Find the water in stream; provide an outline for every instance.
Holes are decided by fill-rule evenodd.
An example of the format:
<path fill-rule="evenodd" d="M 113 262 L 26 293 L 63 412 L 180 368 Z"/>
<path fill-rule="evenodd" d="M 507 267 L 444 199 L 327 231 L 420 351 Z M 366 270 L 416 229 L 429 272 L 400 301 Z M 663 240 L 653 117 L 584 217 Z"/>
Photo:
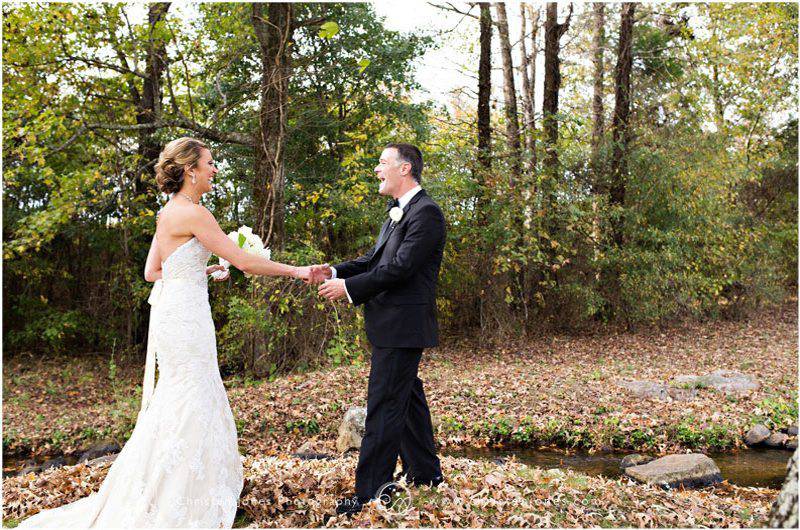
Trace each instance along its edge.
<path fill-rule="evenodd" d="M 530 466 L 546 469 L 558 468 L 570 469 L 590 475 L 600 475 L 610 478 L 616 478 L 622 475 L 619 463 L 627 453 L 613 452 L 590 454 L 586 452 L 567 452 L 552 450 L 531 448 L 525 449 L 500 449 L 460 448 L 443 451 L 446 455 L 469 458 L 475 460 L 493 460 L 514 456 L 520 462 Z M 720 469 L 723 478 L 738 486 L 753 486 L 780 489 L 786 476 L 786 465 L 793 452 L 779 449 L 753 448 L 730 453 L 707 453 L 715 462 Z M 24 466 L 25 460 L 5 457 L 3 464 L 3 477 L 14 475 Z M 77 456 L 67 456 L 64 463 L 69 465 L 77 462 Z M 36 463 L 42 463 L 44 458 Z"/>
<path fill-rule="evenodd" d="M 518 461 L 527 465 L 547 469 L 555 468 L 570 469 L 590 475 L 600 475 L 610 478 L 616 478 L 624 474 L 620 467 L 620 460 L 629 453 L 614 452 L 590 454 L 585 452 L 574 452 L 568 453 L 554 450 L 536 449 L 491 449 L 463 448 L 445 451 L 446 455 L 464 457 L 476 460 L 493 460 L 515 456 Z M 706 453 L 719 467 L 723 478 L 738 486 L 753 486 L 780 489 L 786 476 L 786 465 L 793 452 L 780 449 L 764 449 L 745 449 L 734 453 Z"/>

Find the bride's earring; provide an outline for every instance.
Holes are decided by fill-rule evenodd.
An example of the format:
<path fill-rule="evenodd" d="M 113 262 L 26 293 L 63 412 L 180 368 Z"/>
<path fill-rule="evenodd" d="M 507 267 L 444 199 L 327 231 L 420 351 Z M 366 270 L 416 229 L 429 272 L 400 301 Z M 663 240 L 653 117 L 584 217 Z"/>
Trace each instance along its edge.
<path fill-rule="evenodd" d="M 196 178 L 195 174 L 192 173 L 191 177 L 191 181 L 193 185 L 196 185 Z"/>

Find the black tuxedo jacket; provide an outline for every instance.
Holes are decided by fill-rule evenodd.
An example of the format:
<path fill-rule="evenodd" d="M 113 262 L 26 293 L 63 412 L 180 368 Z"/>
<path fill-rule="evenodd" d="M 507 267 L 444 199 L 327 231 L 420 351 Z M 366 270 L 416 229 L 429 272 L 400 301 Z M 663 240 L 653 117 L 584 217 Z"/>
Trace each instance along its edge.
<path fill-rule="evenodd" d="M 374 347 L 425 348 L 438 345 L 438 326 L 436 316 L 436 292 L 439 272 L 444 249 L 446 232 L 444 217 L 440 207 L 421 189 L 403 209 L 403 216 L 396 224 L 389 219 L 384 223 L 376 245 L 367 254 L 356 259 L 335 265 L 337 277 L 345 279 L 346 289 L 355 305 L 364 304 L 365 325 L 368 338 Z"/>

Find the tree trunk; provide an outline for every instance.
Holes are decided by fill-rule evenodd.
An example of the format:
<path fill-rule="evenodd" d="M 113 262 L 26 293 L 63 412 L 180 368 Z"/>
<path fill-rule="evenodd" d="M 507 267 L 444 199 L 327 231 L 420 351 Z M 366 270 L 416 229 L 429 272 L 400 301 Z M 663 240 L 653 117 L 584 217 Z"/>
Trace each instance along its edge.
<path fill-rule="evenodd" d="M 603 106 L 604 82 L 605 10 L 605 4 L 596 1 L 593 5 L 593 16 L 594 28 L 592 44 L 593 78 L 593 128 L 591 142 L 591 159 L 593 178 L 593 191 L 597 192 L 600 170 L 600 149 L 604 131 L 604 110 Z"/>
<path fill-rule="evenodd" d="M 522 19 L 522 37 L 520 41 L 522 45 L 522 53 L 527 70 L 523 66 L 523 95 L 528 99 L 525 103 L 525 146 L 529 153 L 528 166 L 528 173 L 533 174 L 536 169 L 536 115 L 535 111 L 536 105 L 536 58 L 539 54 L 539 45 L 537 38 L 539 31 L 539 18 L 541 14 L 541 8 L 536 5 L 536 11 L 528 4 L 520 4 L 520 15 Z M 525 19 L 526 15 L 531 21 L 531 53 L 525 56 Z"/>
<path fill-rule="evenodd" d="M 604 107 L 603 103 L 604 87 L 605 10 L 605 4 L 596 1 L 593 5 L 593 21 L 594 29 L 592 42 L 593 80 L 593 126 L 591 142 L 591 181 L 592 233 L 593 259 L 596 264 L 600 256 L 600 221 L 598 197 L 603 186 L 603 174 L 600 151 L 604 134 Z M 600 271 L 595 270 L 595 280 L 600 281 Z"/>
<path fill-rule="evenodd" d="M 614 146 L 612 156 L 610 202 L 612 206 L 623 207 L 625 202 L 625 180 L 627 172 L 627 153 L 630 136 L 629 122 L 631 94 L 630 96 L 632 61 L 632 44 L 634 17 L 636 3 L 624 3 L 622 9 L 618 53 L 615 75 L 615 106 L 612 123 L 613 141 Z M 623 244 L 623 218 L 622 215 L 616 217 L 613 229 L 613 239 L 616 245 Z"/>
<path fill-rule="evenodd" d="M 798 450 L 796 449 L 787 466 L 787 475 L 781 490 L 772 507 L 770 512 L 768 525 L 772 528 L 798 528 Z"/>
<path fill-rule="evenodd" d="M 573 8 L 571 2 L 569 14 L 564 23 L 558 24 L 557 2 L 548 2 L 546 10 L 545 33 L 545 72 L 543 102 L 543 125 L 545 136 L 545 165 L 547 172 L 551 178 L 555 178 L 558 171 L 558 157 L 556 147 L 558 136 L 558 125 L 556 116 L 558 111 L 558 97 L 561 83 L 559 49 L 561 36 L 568 30 Z"/>
<path fill-rule="evenodd" d="M 521 146 L 519 130 L 516 96 L 511 49 L 509 37 L 507 17 L 504 3 L 494 3 L 497 15 L 497 23 L 500 40 L 504 79 L 504 97 L 506 124 L 506 133 L 511 163 L 511 172 L 510 183 L 513 187 L 521 171 Z"/>
<path fill-rule="evenodd" d="M 287 118 L 288 80 L 291 73 L 290 54 L 288 47 L 293 31 L 293 6 L 289 3 L 253 3 L 252 23 L 261 49 L 261 70 L 259 128 L 256 134 L 255 159 L 255 171 L 253 183 L 253 197 L 255 212 L 255 229 L 266 245 L 280 249 L 284 242 L 284 204 L 285 170 L 284 166 Z"/>
<path fill-rule="evenodd" d="M 156 36 L 157 25 L 164 20 L 171 3 L 150 3 L 148 16 L 149 26 L 146 55 L 146 66 L 141 95 L 138 101 L 136 112 L 136 121 L 138 125 L 158 122 L 161 117 L 162 89 L 162 77 L 167 64 L 166 43 L 165 39 Z M 139 157 L 138 167 L 134 179 L 134 195 L 138 196 L 150 192 L 155 202 L 155 188 L 148 189 L 148 185 L 145 181 L 146 176 L 153 177 L 155 173 L 154 167 L 161 150 L 161 146 L 155 139 L 156 127 L 141 128 L 138 135 L 138 144 L 137 153 Z"/>
<path fill-rule="evenodd" d="M 491 133 L 490 110 L 491 82 L 491 56 L 492 20 L 489 2 L 480 2 L 480 53 L 478 77 L 478 105 L 477 128 L 478 161 L 483 168 L 487 170 L 491 169 Z"/>
<path fill-rule="evenodd" d="M 524 121 L 523 134 L 525 146 L 528 156 L 528 163 L 527 168 L 529 173 L 533 173 L 533 168 L 530 161 L 533 150 L 533 123 L 534 119 L 533 108 L 533 92 L 532 87 L 535 82 L 535 78 L 529 77 L 529 71 L 531 59 L 527 52 L 526 42 L 527 36 L 527 22 L 526 3 L 520 3 L 521 30 L 520 45 L 520 54 L 521 60 L 519 69 L 522 82 L 522 89 L 523 111 Z M 535 25 L 530 29 L 535 36 L 536 29 Z M 532 60 L 535 62 L 535 55 Z"/>

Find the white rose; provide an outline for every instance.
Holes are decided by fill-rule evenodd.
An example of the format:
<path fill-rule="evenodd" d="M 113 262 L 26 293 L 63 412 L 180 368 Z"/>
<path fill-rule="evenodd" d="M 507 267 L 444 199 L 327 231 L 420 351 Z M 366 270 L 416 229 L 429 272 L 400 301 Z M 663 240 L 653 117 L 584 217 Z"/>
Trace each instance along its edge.
<path fill-rule="evenodd" d="M 251 235 L 247 237 L 248 243 L 252 246 L 257 249 L 261 249 L 264 248 L 264 244 L 262 240 L 257 234 L 253 233 Z"/>
<path fill-rule="evenodd" d="M 402 219 L 403 215 L 403 210 L 396 206 L 390 209 L 389 214 L 390 218 L 396 223 L 400 221 Z"/>
<path fill-rule="evenodd" d="M 246 237 L 248 238 L 253 235 L 253 232 L 251 227 L 244 225 L 237 230 Z"/>

